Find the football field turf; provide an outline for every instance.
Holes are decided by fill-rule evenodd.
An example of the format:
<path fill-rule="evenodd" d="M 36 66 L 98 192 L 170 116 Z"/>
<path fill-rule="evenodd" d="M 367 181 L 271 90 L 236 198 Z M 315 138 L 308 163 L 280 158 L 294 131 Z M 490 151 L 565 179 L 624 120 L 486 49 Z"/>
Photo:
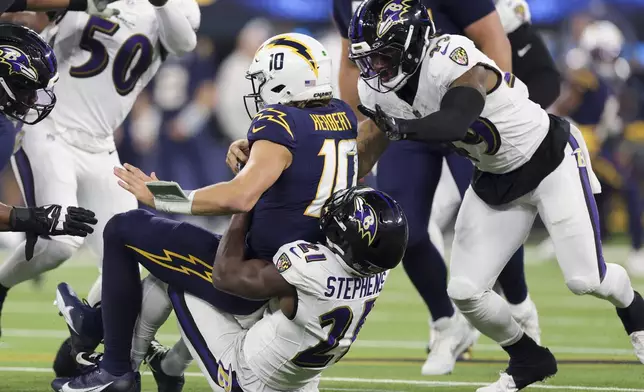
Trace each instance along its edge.
<path fill-rule="evenodd" d="M 427 334 L 427 312 L 401 268 L 394 271 L 358 339 L 347 356 L 338 364 L 323 374 L 321 391 L 475 391 L 477 387 L 493 381 L 504 367 L 508 356 L 487 338 L 481 338 L 474 350 L 474 361 L 458 363 L 453 375 L 426 378 L 419 374 L 424 359 Z M 536 386 L 532 390 L 575 391 L 644 391 L 644 366 L 638 363 L 613 308 L 608 303 L 589 297 L 576 297 L 567 291 L 555 261 L 542 264 L 528 264 L 527 272 L 531 294 L 539 309 L 543 341 L 560 360 L 558 376 Z M 0 392 L 48 391 L 53 374 L 51 366 L 55 352 L 66 335 L 64 322 L 52 304 L 56 284 L 61 281 L 69 281 L 80 295 L 85 295 L 96 277 L 96 270 L 89 256 L 84 253 L 47 275 L 43 286 L 38 290 L 29 282 L 9 292 L 2 320 L 3 335 L 0 341 Z M 209 387 L 195 366 L 190 367 L 185 392 L 210 391 Z M 162 330 L 158 340 L 165 344 L 172 344 L 178 336 L 173 315 L 170 321 Z M 618 246 L 605 249 L 606 260 L 624 260 L 628 250 Z M 143 391 L 157 391 L 147 368 L 143 376 Z M 635 281 L 635 287 L 644 290 L 644 280 Z"/>

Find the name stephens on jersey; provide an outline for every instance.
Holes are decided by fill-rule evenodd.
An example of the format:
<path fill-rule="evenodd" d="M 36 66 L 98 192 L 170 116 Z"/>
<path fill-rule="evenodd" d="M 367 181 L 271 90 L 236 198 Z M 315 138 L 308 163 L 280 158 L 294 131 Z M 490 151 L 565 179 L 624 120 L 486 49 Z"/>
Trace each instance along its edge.
<path fill-rule="evenodd" d="M 378 294 L 382 291 L 388 272 L 386 271 L 378 274 L 366 277 L 344 277 L 328 276 L 327 281 L 326 290 L 324 294 L 325 297 L 330 298 L 349 300 L 373 296 Z"/>

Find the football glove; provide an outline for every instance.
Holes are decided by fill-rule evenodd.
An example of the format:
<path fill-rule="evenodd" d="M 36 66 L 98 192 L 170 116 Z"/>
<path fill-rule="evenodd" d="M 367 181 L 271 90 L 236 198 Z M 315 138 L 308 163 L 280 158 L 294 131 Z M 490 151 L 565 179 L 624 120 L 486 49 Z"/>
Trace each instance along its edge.
<path fill-rule="evenodd" d="M 389 116 L 381 109 L 380 105 L 376 104 L 374 111 L 362 105 L 358 105 L 358 110 L 364 115 L 374 121 L 380 130 L 384 132 L 389 140 L 396 141 L 406 139 L 407 135 L 400 132 L 400 127 L 396 118 Z"/>
<path fill-rule="evenodd" d="M 34 248 L 39 236 L 46 236 L 69 235 L 81 237 L 85 237 L 89 234 L 93 233 L 94 229 L 90 226 L 97 223 L 94 212 L 80 207 L 68 207 L 65 216 L 61 218 L 62 207 L 59 205 L 46 205 L 48 206 L 23 208 L 24 207 L 13 207 L 10 214 L 10 227 L 12 231 L 22 232 L 26 232 L 26 243 L 25 254 L 27 261 L 33 257 Z"/>

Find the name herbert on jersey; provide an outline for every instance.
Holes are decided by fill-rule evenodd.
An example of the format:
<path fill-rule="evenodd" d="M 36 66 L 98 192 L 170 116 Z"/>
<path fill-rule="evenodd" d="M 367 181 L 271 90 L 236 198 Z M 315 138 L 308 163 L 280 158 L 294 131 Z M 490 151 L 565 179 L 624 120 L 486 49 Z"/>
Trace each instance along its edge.
<path fill-rule="evenodd" d="M 387 272 L 383 272 L 367 277 L 339 277 L 329 276 L 327 279 L 327 290 L 324 294 L 328 299 L 333 297 L 337 299 L 350 300 L 358 298 L 368 297 L 380 293 L 383 289 L 387 274 Z"/>

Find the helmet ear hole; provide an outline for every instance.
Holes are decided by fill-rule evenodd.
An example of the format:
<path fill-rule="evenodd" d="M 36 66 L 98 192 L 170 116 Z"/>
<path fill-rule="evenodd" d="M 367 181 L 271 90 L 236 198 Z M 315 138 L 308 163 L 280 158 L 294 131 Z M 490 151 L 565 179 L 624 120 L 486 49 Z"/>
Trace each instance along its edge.
<path fill-rule="evenodd" d="M 283 84 L 279 84 L 281 85 L 276 86 L 271 89 L 272 92 L 276 93 L 280 93 L 286 86 Z"/>

